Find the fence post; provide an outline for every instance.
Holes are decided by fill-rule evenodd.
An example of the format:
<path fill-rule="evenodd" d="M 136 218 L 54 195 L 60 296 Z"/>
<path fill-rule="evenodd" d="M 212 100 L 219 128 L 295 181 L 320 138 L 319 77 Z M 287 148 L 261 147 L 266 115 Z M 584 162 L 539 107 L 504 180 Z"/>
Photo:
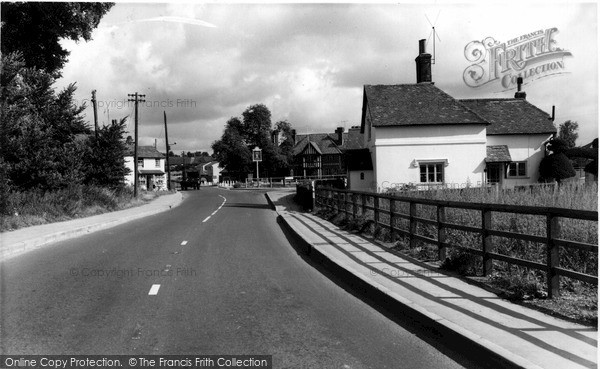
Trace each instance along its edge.
<path fill-rule="evenodd" d="M 446 260 L 447 256 L 447 248 L 445 244 L 447 240 L 446 237 L 446 230 L 442 223 L 446 222 L 446 207 L 439 205 L 437 207 L 437 224 L 438 230 L 437 228 L 438 250 L 438 259 L 442 262 Z"/>
<path fill-rule="evenodd" d="M 360 195 L 361 199 L 361 216 L 365 217 L 366 201 L 366 195 L 364 194 L 362 194 Z"/>
<path fill-rule="evenodd" d="M 416 246 L 416 240 L 414 236 L 417 232 L 417 222 L 414 218 L 416 217 L 417 213 L 417 204 L 411 201 L 409 203 L 409 244 L 410 248 L 415 248 Z"/>
<path fill-rule="evenodd" d="M 391 242 L 395 242 L 396 241 L 395 222 L 396 200 L 394 199 L 389 199 L 389 206 L 390 216 L 389 214 L 390 220 L 390 236 Z"/>
<path fill-rule="evenodd" d="M 548 298 L 552 298 L 559 295 L 559 277 L 556 273 L 555 268 L 559 266 L 559 248 L 554 242 L 555 239 L 560 237 L 560 227 L 559 218 L 553 214 L 548 214 L 547 218 L 547 280 Z"/>
<path fill-rule="evenodd" d="M 374 223 L 375 227 L 378 227 L 379 225 L 379 197 L 376 195 L 373 196 L 374 218 Z"/>
<path fill-rule="evenodd" d="M 482 210 L 482 240 L 483 262 L 483 275 L 486 276 L 492 272 L 493 266 L 493 260 L 486 254 L 492 250 L 493 245 L 492 236 L 488 232 L 492 226 L 492 213 L 490 209 L 486 208 Z"/>
<path fill-rule="evenodd" d="M 353 219 L 356 219 L 357 217 L 358 209 L 358 205 L 356 200 L 358 194 L 352 193 L 352 203 Z"/>

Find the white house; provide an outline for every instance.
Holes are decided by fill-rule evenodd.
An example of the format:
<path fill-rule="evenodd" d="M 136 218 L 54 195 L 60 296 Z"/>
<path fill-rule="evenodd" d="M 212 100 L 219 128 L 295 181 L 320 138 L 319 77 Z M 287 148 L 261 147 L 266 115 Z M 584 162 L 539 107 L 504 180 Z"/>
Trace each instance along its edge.
<path fill-rule="evenodd" d="M 200 165 L 201 173 L 203 177 L 207 179 L 207 182 L 214 184 L 218 184 L 220 182 L 221 168 L 219 168 L 219 161 L 211 161 Z"/>
<path fill-rule="evenodd" d="M 140 188 L 144 190 L 167 190 L 167 183 L 165 173 L 165 156 L 152 146 L 138 146 L 138 179 Z M 125 165 L 130 171 L 125 180 L 126 184 L 134 186 L 134 168 L 133 164 L 134 158 L 134 148 L 131 144 L 125 157 Z"/>
<path fill-rule="evenodd" d="M 353 167 L 349 175 L 350 188 L 354 190 L 367 189 L 381 191 L 406 185 L 415 185 L 419 188 L 479 186 L 488 183 L 497 183 L 504 187 L 537 183 L 539 165 L 545 151 L 541 144 L 557 132 L 548 115 L 525 100 L 525 93 L 519 90 L 514 99 L 483 99 L 457 100 L 436 87 L 431 81 L 430 54 L 425 53 L 424 40 L 420 40 L 420 55 L 415 59 L 417 66 L 417 83 L 394 85 L 364 85 L 361 130 L 372 163 L 365 159 L 365 153 L 356 153 L 363 163 Z"/>

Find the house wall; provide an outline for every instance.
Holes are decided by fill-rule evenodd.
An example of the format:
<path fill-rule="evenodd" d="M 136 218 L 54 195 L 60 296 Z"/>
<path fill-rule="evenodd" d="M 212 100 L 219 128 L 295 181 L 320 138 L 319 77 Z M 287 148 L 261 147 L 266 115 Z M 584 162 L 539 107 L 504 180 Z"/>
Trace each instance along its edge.
<path fill-rule="evenodd" d="M 138 158 L 143 160 L 143 167 L 139 165 L 138 169 L 151 169 L 160 170 L 165 173 L 165 158 L 159 159 L 159 164 L 160 165 L 156 166 L 155 158 Z M 125 156 L 125 165 L 130 171 L 125 178 L 125 184 L 133 186 L 134 184 L 134 175 L 133 156 Z M 165 174 L 161 175 L 155 175 L 154 180 L 158 190 L 167 190 L 166 175 Z M 145 188 L 146 180 L 144 175 L 139 175 L 139 179 L 140 187 Z"/>
<path fill-rule="evenodd" d="M 221 170 L 218 163 L 216 163 L 211 165 L 212 171 L 212 183 L 219 183 L 219 178 Z"/>
<path fill-rule="evenodd" d="M 375 190 L 376 188 L 374 177 L 374 172 L 371 170 L 362 170 L 360 171 L 349 171 L 348 176 L 348 189 L 355 191 L 360 191 Z M 364 179 L 359 178 L 362 172 L 364 175 Z"/>
<path fill-rule="evenodd" d="M 420 184 L 420 173 L 419 160 L 439 160 L 447 161 L 444 171 L 444 182 L 451 186 L 463 187 L 469 185 L 480 185 L 483 181 L 484 160 L 486 156 L 486 130 L 485 125 L 456 125 L 452 126 L 433 125 L 414 127 L 372 127 L 372 139 L 369 143 L 374 165 L 374 179 L 380 192 L 407 183 Z"/>
<path fill-rule="evenodd" d="M 539 165 L 544 156 L 544 148 L 540 145 L 552 136 L 551 134 L 540 134 L 536 135 L 493 135 L 487 136 L 488 145 L 507 145 L 513 162 L 526 161 L 527 176 L 522 178 L 503 178 L 503 187 L 511 188 L 517 185 L 526 185 L 538 182 L 539 176 Z"/>

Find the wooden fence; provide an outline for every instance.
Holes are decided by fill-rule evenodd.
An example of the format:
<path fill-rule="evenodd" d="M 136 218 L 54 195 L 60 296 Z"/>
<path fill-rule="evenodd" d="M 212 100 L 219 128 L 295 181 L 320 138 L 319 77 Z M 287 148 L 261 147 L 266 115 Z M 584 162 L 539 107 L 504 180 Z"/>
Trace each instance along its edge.
<path fill-rule="evenodd" d="M 393 196 L 368 192 L 363 192 L 322 188 L 318 188 L 315 194 L 316 207 L 325 207 L 355 218 L 365 215 L 367 211 L 372 212 L 372 219 L 376 226 L 389 230 L 393 241 L 397 235 L 408 236 L 411 248 L 419 241 L 438 246 L 438 258 L 445 261 L 448 248 L 456 248 L 481 257 L 483 262 L 483 276 L 488 275 L 493 269 L 493 260 L 543 271 L 546 275 L 549 299 L 559 294 L 559 277 L 562 276 L 598 285 L 598 276 L 579 272 L 560 267 L 560 247 L 581 250 L 598 255 L 598 245 L 561 239 L 560 218 L 598 222 L 598 212 L 556 208 L 493 204 L 456 202 Z M 545 216 L 545 236 L 509 232 L 505 230 L 492 229 L 492 214 L 497 212 L 527 215 Z M 493 236 L 544 244 L 546 251 L 545 263 L 528 260 L 497 253 L 493 244 Z M 476 248 L 447 243 L 447 231 L 452 229 L 481 235 L 481 244 Z M 448 209 L 466 209 L 480 213 L 481 222 L 479 226 L 450 223 L 447 215 Z M 427 237 L 417 233 L 418 223 L 435 226 L 437 230 L 437 238 Z M 432 206 L 436 208 L 436 219 L 426 218 L 417 212 L 417 205 Z M 400 229 L 394 223 L 399 219 L 406 219 L 409 224 L 408 229 Z M 399 212 L 400 204 L 408 204 L 408 212 Z M 386 214 L 390 221 L 381 221 L 381 214 Z M 380 204 L 384 201 L 390 205 L 384 209 Z"/>

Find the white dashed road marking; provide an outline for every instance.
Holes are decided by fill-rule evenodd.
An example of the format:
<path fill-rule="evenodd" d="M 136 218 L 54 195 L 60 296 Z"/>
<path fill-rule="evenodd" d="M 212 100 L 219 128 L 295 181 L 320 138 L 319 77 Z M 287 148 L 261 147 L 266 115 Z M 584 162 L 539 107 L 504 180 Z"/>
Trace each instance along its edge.
<path fill-rule="evenodd" d="M 189 242 L 186 240 L 185 240 L 181 242 L 181 245 L 184 246 Z"/>
<path fill-rule="evenodd" d="M 153 284 L 148 294 L 149 295 L 157 295 L 158 293 L 159 287 L 160 289 L 160 284 Z"/>
<path fill-rule="evenodd" d="M 223 200 L 222 204 L 210 215 L 203 220 L 202 223 L 206 222 L 207 221 L 219 211 L 224 205 L 226 201 L 227 201 L 225 197 L 221 195 L 219 195 Z"/>

